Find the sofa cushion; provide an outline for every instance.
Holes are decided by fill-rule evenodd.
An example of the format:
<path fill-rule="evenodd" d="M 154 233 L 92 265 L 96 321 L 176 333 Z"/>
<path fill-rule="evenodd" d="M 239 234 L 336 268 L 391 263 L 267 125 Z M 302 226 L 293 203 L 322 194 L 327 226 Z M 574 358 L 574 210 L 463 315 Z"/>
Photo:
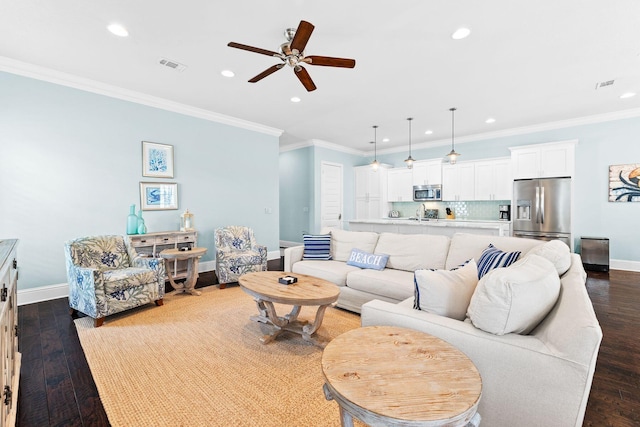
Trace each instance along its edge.
<path fill-rule="evenodd" d="M 472 296 L 478 282 L 476 261 L 472 259 L 466 265 L 450 270 L 415 270 L 415 301 L 414 308 L 431 313 L 459 320 L 464 320 Z"/>
<path fill-rule="evenodd" d="M 320 278 L 326 280 L 339 286 L 345 286 L 347 274 L 354 271 L 360 270 L 359 268 L 347 265 L 343 262 L 331 260 L 325 261 L 313 260 L 296 262 L 292 267 L 292 273 L 297 273 L 304 274 Z"/>
<path fill-rule="evenodd" d="M 521 251 L 505 252 L 497 248 L 491 244 L 490 244 L 482 253 L 478 261 L 478 279 L 481 278 L 491 270 L 498 268 L 507 267 L 517 261 L 521 254 Z"/>
<path fill-rule="evenodd" d="M 495 246 L 505 251 L 521 251 L 523 256 L 533 247 L 543 244 L 544 242 L 539 240 L 502 236 L 479 235 L 466 233 L 455 233 L 451 240 L 445 268 L 450 269 L 463 263 L 472 258 L 478 261 L 484 249 L 491 243 Z"/>
<path fill-rule="evenodd" d="M 104 285 L 104 292 L 107 294 L 117 293 L 123 290 L 151 283 L 157 283 L 154 271 L 146 268 L 132 267 L 127 268 L 103 271 Z"/>
<path fill-rule="evenodd" d="M 383 271 L 368 270 L 360 270 L 349 273 L 347 279 L 347 287 L 352 289 L 361 291 L 376 295 L 384 296 L 398 301 L 403 300 L 409 297 L 413 296 L 414 291 L 413 272 L 385 268 Z"/>
<path fill-rule="evenodd" d="M 330 260 L 331 258 L 330 250 L 331 238 L 330 234 L 313 235 L 305 234 L 303 236 L 304 247 L 303 260 Z"/>
<path fill-rule="evenodd" d="M 381 233 L 374 251 L 375 254 L 389 254 L 389 259 L 387 263 L 387 268 L 402 270 L 413 272 L 420 269 L 441 269 L 445 267 L 445 263 L 449 247 L 449 238 L 446 236 L 417 234 L 413 235 L 390 233 Z"/>
<path fill-rule="evenodd" d="M 531 249 L 527 254 L 527 256 L 533 254 L 541 256 L 551 262 L 556 269 L 559 275 L 563 275 L 571 267 L 571 255 L 570 248 L 563 242 L 559 240 L 552 240 Z"/>
<path fill-rule="evenodd" d="M 350 257 L 346 264 L 353 266 L 366 269 L 380 270 L 384 269 L 388 260 L 389 255 L 383 254 L 373 254 L 354 248 L 351 252 Z"/>
<path fill-rule="evenodd" d="M 352 249 L 357 248 L 366 252 L 374 253 L 374 249 L 378 240 L 378 233 L 372 232 L 363 232 L 349 231 L 337 229 L 331 229 L 331 255 L 334 260 L 346 262 L 349 258 Z"/>
<path fill-rule="evenodd" d="M 467 315 L 474 326 L 487 332 L 499 335 L 511 333 L 527 334 L 534 329 L 553 307 L 557 300 L 560 290 L 560 280 L 556 270 L 551 262 L 537 255 L 530 255 L 509 267 L 492 270 L 480 280 L 472 297 L 467 311 Z"/>

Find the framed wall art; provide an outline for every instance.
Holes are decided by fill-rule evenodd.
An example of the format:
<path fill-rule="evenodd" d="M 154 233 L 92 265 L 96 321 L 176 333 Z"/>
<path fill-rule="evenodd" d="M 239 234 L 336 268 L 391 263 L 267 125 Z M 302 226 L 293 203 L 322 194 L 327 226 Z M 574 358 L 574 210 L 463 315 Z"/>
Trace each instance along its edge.
<path fill-rule="evenodd" d="M 143 171 L 142 175 L 146 177 L 173 178 L 174 176 L 174 163 L 173 146 L 171 145 L 142 141 L 142 153 Z"/>
<path fill-rule="evenodd" d="M 143 211 L 156 210 L 174 210 L 178 209 L 178 190 L 177 183 L 159 182 L 140 182 L 140 189 L 141 207 Z"/>
<path fill-rule="evenodd" d="M 640 162 L 635 164 L 609 165 L 609 202 L 640 202 Z"/>

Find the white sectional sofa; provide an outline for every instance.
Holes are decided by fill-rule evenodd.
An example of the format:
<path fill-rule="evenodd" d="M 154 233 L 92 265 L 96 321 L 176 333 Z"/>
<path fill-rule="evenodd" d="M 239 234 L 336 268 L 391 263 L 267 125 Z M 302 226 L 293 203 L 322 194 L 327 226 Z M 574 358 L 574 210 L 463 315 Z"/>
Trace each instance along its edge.
<path fill-rule="evenodd" d="M 302 261 L 303 246 L 285 249 L 285 271 L 313 275 L 338 284 L 341 292 L 337 306 L 361 313 L 361 326 L 390 325 L 411 328 L 439 337 L 460 349 L 475 363 L 482 377 L 483 389 L 479 409 L 484 427 L 505 426 L 582 426 L 602 334 L 585 286 L 586 276 L 579 254 L 569 254 L 570 268 L 560 276 L 557 300 L 551 310 L 529 334 L 508 333 L 499 335 L 479 329 L 468 319 L 462 321 L 414 309 L 414 271 L 423 268 L 451 269 L 472 258 L 478 260 L 483 251 L 490 243 L 505 251 L 521 251 L 524 259 L 530 251 L 545 242 L 521 238 L 458 234 L 451 238 L 427 235 L 399 235 L 331 230 L 331 253 L 334 259 L 330 261 Z M 385 253 L 390 255 L 387 267 L 383 271 L 366 270 L 346 265 L 348 255 L 353 247 L 372 253 Z"/>

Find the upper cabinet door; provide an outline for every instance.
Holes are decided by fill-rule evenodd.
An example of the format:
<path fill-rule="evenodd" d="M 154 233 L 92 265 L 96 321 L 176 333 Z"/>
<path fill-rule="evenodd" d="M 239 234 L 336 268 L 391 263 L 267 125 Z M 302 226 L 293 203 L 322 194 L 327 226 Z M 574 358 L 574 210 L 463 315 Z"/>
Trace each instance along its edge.
<path fill-rule="evenodd" d="M 389 169 L 387 176 L 388 188 L 388 202 L 402 202 L 413 201 L 413 197 L 412 170 L 404 168 Z"/>
<path fill-rule="evenodd" d="M 442 185 L 442 197 L 443 201 L 464 201 L 475 200 L 475 166 L 474 162 L 467 162 L 465 163 L 458 163 L 454 165 L 442 165 L 442 172 L 443 180 Z"/>
<path fill-rule="evenodd" d="M 511 172 L 511 158 L 503 158 L 484 161 L 475 162 L 475 200 L 511 200 L 512 194 L 513 180 Z"/>
<path fill-rule="evenodd" d="M 568 177 L 573 176 L 575 167 L 574 158 L 576 141 L 564 142 L 532 145 L 528 146 L 511 148 L 511 154 L 514 179 L 542 178 L 549 177 Z"/>
<path fill-rule="evenodd" d="M 413 171 L 413 185 L 438 185 L 442 184 L 442 160 L 440 159 L 433 160 L 419 161 L 414 163 L 412 171 Z"/>

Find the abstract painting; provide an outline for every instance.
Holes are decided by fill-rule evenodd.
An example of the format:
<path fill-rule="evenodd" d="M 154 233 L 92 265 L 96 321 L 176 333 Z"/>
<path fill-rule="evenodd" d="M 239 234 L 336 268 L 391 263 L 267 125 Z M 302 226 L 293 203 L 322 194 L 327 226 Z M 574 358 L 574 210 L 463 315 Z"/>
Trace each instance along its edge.
<path fill-rule="evenodd" d="M 150 177 L 173 178 L 173 146 L 169 145 L 143 141 L 142 146 L 143 171 L 142 175 L 146 177 Z"/>
<path fill-rule="evenodd" d="M 609 202 L 640 202 L 640 163 L 634 164 L 610 165 L 609 170 Z"/>

